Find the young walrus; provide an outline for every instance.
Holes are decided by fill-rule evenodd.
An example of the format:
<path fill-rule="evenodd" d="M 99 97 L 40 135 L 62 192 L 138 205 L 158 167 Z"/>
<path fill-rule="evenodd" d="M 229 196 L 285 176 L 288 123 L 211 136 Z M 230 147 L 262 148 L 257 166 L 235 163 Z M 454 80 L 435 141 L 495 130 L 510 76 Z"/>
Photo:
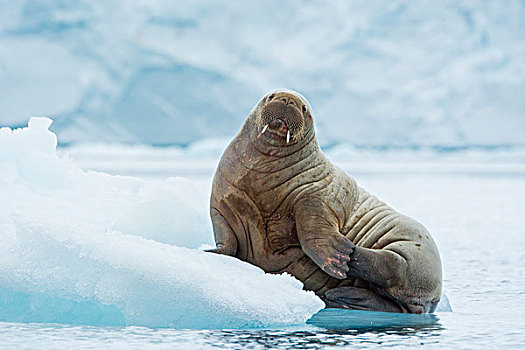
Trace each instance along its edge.
<path fill-rule="evenodd" d="M 280 90 L 268 94 L 253 108 L 240 132 L 229 145 L 222 156 L 213 180 L 210 211 L 217 248 L 209 251 L 234 256 L 257 266 L 270 273 L 289 273 L 304 283 L 304 289 L 313 291 L 330 307 L 393 312 L 424 313 L 433 312 L 440 298 L 442 281 L 441 263 L 437 248 L 428 231 L 416 221 L 395 211 L 383 202 L 357 185 L 356 181 L 330 162 L 320 150 L 315 135 L 311 109 L 305 98 L 294 91 Z"/>

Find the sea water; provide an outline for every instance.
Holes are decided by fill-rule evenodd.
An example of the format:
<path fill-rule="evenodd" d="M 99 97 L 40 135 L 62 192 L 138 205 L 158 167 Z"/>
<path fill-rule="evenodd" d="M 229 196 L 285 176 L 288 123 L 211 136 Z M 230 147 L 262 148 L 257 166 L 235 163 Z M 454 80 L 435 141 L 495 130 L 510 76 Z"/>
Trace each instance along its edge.
<path fill-rule="evenodd" d="M 84 168 L 124 175 L 140 170 L 141 178 L 115 177 L 98 173 L 85 175 L 83 184 L 68 182 L 63 173 L 72 169 L 61 161 L 33 155 L 15 162 L 2 158 L 1 187 L 12 199 L 7 206 L 3 196 L 4 249 L 6 241 L 27 252 L 26 261 L 18 260 L 17 251 L 5 250 L 1 259 L 0 349 L 181 348 L 302 348 L 325 348 L 334 347 L 373 348 L 380 346 L 403 348 L 418 346 L 461 349 L 494 348 L 523 348 L 525 344 L 522 322 L 525 309 L 525 231 L 523 224 L 525 185 L 525 169 L 522 155 L 492 154 L 371 155 L 361 158 L 351 153 L 327 152 L 330 157 L 370 192 L 375 194 L 398 210 L 420 220 L 431 232 L 440 250 L 444 274 L 444 289 L 452 309 L 445 306 L 433 315 L 404 315 L 342 310 L 320 310 L 316 301 L 285 276 L 275 280 L 236 261 L 212 261 L 217 269 L 199 280 L 198 269 L 180 279 L 175 278 L 185 270 L 176 268 L 186 261 L 176 256 L 190 257 L 208 269 L 208 257 L 183 245 L 195 243 L 182 232 L 179 238 L 170 237 L 158 226 L 153 234 L 133 231 L 147 220 L 163 221 L 168 214 L 146 208 L 170 205 L 178 209 L 186 202 L 185 212 L 174 214 L 179 220 L 201 218 L 201 200 L 180 194 L 187 188 L 208 194 L 218 154 L 192 155 L 160 150 L 156 161 L 140 152 L 116 153 L 113 159 L 107 150 L 99 153 L 94 147 L 91 156 L 66 150 L 68 161 Z M 78 209 L 89 210 L 99 221 L 78 219 L 76 226 L 65 219 L 61 222 L 44 219 L 55 213 L 47 206 L 72 204 L 59 210 L 73 216 Z M 195 298 L 199 301 L 185 312 L 194 323 L 176 325 L 169 316 L 186 303 L 191 304 Z M 25 217 L 15 210 L 24 210 L 24 199 L 45 200 Z M 109 222 L 116 231 L 99 232 L 99 222 Z M 195 231 L 200 238 L 210 234 L 205 223 Z M 187 180 L 164 180 L 169 176 L 180 176 L 183 172 Z M 101 198 L 107 201 L 98 212 L 95 201 Z M 211 280 L 215 290 L 198 288 Z M 32 166 L 41 169 L 41 176 L 33 177 Z M 99 188 L 111 193 L 88 195 Z M 173 231 L 172 222 L 166 219 L 163 224 Z M 185 158 L 193 171 L 186 169 L 181 157 Z M 120 214 L 114 220 L 103 212 Z M 78 229 L 74 236 L 63 228 Z M 252 283 L 243 290 L 242 280 Z M 47 233 L 49 227 L 64 229 Z M 217 309 L 215 299 L 224 303 Z M 231 274 L 222 277 L 221 269 Z M 52 274 L 44 276 L 47 267 Z"/>

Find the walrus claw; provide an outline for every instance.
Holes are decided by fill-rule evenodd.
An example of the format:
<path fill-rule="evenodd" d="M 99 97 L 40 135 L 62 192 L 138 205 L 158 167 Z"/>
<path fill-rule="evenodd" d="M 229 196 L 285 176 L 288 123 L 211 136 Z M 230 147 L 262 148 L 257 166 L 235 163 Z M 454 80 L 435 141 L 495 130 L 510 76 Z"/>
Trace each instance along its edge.
<path fill-rule="evenodd" d="M 341 235 L 334 235 L 336 236 L 324 237 L 311 242 L 309 243 L 314 243 L 313 247 L 307 247 L 303 246 L 308 256 L 330 276 L 339 279 L 346 279 L 349 269 L 348 262 L 350 262 L 355 246 L 349 239 Z"/>
<path fill-rule="evenodd" d="M 224 255 L 232 255 L 231 253 L 231 249 L 227 249 L 229 248 L 225 245 L 221 244 L 216 246 L 218 247 L 210 249 L 206 249 L 203 251 L 207 252 Z"/>

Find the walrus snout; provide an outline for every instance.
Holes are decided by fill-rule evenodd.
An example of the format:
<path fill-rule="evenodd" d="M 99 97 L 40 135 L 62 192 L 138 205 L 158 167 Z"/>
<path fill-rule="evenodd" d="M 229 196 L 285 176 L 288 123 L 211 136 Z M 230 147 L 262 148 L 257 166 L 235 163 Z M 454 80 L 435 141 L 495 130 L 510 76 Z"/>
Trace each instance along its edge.
<path fill-rule="evenodd" d="M 298 105 L 294 100 L 295 99 L 289 96 L 279 96 L 276 100 L 279 102 L 284 104 L 287 105 L 295 106 Z"/>
<path fill-rule="evenodd" d="M 297 140 L 297 137 L 301 134 L 304 127 L 304 117 L 296 105 L 296 102 L 290 103 L 292 101 L 284 97 L 277 97 L 262 107 L 260 117 L 263 130 L 269 129 L 283 138 L 288 144 L 292 138 L 292 140 Z"/>
<path fill-rule="evenodd" d="M 288 131 L 288 127 L 287 122 L 279 118 L 276 119 L 272 120 L 268 125 L 271 131 L 272 130 L 277 130 L 285 133 Z"/>

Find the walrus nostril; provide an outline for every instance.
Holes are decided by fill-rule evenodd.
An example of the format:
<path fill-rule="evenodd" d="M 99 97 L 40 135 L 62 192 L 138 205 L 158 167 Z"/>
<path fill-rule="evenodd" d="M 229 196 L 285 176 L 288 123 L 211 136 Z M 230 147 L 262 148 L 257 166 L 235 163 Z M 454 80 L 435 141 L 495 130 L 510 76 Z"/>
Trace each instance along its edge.
<path fill-rule="evenodd" d="M 284 103 L 285 105 L 287 103 L 287 99 L 285 97 L 281 97 L 280 101 Z"/>

